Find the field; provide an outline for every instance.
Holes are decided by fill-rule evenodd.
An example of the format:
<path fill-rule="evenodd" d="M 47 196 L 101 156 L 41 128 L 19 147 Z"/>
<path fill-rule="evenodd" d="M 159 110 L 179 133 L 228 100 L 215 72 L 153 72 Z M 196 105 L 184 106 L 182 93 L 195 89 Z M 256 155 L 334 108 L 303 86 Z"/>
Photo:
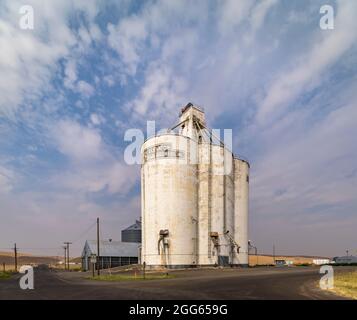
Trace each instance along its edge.
<path fill-rule="evenodd" d="M 357 271 L 356 271 L 348 273 L 335 275 L 334 282 L 334 287 L 333 291 L 334 291 L 338 294 L 355 299 L 357 299 Z"/>
<path fill-rule="evenodd" d="M 28 265 L 49 264 L 53 264 L 58 263 L 59 259 L 58 257 L 44 256 L 37 256 L 25 253 L 18 253 L 18 269 L 23 265 Z M 12 252 L 0 252 L 0 272 L 7 271 L 11 271 L 15 270 L 14 262 L 14 253 Z M 4 269 L 4 265 L 5 263 L 5 267 Z"/>
<path fill-rule="evenodd" d="M 255 255 L 251 254 L 249 257 L 249 265 L 251 266 L 264 265 L 273 265 L 274 263 L 274 257 L 271 255 Z M 275 260 L 280 260 L 291 261 L 296 265 L 312 264 L 313 263 L 313 259 L 320 258 L 320 257 L 297 256 L 296 256 L 275 256 Z"/>

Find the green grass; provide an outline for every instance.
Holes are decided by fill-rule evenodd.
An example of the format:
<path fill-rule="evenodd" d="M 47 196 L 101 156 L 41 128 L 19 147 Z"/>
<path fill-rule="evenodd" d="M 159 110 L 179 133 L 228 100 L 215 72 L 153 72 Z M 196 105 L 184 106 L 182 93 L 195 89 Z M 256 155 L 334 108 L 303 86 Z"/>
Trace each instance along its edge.
<path fill-rule="evenodd" d="M 357 271 L 352 272 L 340 274 L 341 275 L 335 275 L 334 280 L 334 287 L 333 291 L 337 292 L 336 293 L 350 298 L 357 299 Z"/>
<path fill-rule="evenodd" d="M 7 279 L 11 277 L 11 273 L 9 272 L 0 272 L 0 280 L 5 279 Z"/>
<path fill-rule="evenodd" d="M 88 279 L 100 281 L 139 281 L 152 280 L 167 279 L 171 279 L 175 277 L 172 275 L 168 275 L 164 274 L 156 275 L 151 274 L 145 276 L 145 280 L 142 275 L 143 274 L 137 275 L 129 275 L 117 274 L 114 274 L 110 275 L 102 275 L 98 276 L 90 277 Z"/>

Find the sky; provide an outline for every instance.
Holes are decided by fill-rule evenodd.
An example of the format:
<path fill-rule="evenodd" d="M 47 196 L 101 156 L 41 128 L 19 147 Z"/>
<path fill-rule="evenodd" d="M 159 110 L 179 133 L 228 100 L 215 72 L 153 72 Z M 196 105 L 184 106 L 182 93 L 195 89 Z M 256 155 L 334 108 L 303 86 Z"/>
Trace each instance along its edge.
<path fill-rule="evenodd" d="M 129 143 L 123 139 L 127 129 L 135 128 L 146 130 L 146 121 L 156 121 L 157 129 L 168 127 L 176 122 L 180 108 L 190 102 L 204 107 L 209 127 L 233 130 L 233 148 L 235 153 L 249 159 L 251 166 L 249 236 L 260 252 L 271 253 L 274 243 L 278 254 L 297 254 L 331 256 L 343 255 L 347 249 L 354 254 L 357 249 L 357 80 L 357 2 L 353 0 L 322 1 L 241 0 L 99 1 L 91 0 L 61 1 L 27 0 L 25 4 L 33 7 L 35 28 L 23 30 L 19 27 L 21 0 L 0 0 L 0 251 L 5 251 L 16 243 L 20 251 L 36 254 L 61 255 L 63 241 L 73 241 L 71 254 L 79 256 L 85 240 L 95 238 L 95 218 L 101 218 L 101 237 L 120 240 L 120 230 L 135 222 L 140 216 L 140 166 L 124 163 L 124 151 Z M 334 30 L 320 29 L 320 7 L 327 4 L 334 8 Z"/>

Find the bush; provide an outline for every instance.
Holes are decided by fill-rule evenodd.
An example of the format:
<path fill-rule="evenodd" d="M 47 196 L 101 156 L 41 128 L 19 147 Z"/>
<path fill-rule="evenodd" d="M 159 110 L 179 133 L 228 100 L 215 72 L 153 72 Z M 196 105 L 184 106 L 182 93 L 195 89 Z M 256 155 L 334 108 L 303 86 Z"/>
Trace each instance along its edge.
<path fill-rule="evenodd" d="M 259 265 L 256 265 L 248 266 L 252 268 L 259 267 L 272 267 L 276 265 L 272 264 L 257 264 Z"/>
<path fill-rule="evenodd" d="M 328 264 L 331 266 L 357 266 L 357 263 L 335 263 L 333 264 Z"/>
<path fill-rule="evenodd" d="M 11 274 L 10 272 L 0 272 L 0 279 L 6 279 L 10 278 Z"/>

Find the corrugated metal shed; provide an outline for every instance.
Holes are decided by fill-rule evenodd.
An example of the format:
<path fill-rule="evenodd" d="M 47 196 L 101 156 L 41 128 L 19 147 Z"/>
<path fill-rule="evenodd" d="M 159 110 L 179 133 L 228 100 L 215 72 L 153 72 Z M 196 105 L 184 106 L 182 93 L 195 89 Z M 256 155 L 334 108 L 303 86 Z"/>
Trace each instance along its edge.
<path fill-rule="evenodd" d="M 105 257 L 138 257 L 138 250 L 139 244 L 135 243 L 127 243 L 119 241 L 106 241 L 102 240 L 104 241 L 100 241 L 100 246 L 99 248 L 100 252 L 100 256 Z M 91 254 L 97 254 L 97 240 L 87 240 L 85 244 L 82 256 L 88 256 Z"/>

